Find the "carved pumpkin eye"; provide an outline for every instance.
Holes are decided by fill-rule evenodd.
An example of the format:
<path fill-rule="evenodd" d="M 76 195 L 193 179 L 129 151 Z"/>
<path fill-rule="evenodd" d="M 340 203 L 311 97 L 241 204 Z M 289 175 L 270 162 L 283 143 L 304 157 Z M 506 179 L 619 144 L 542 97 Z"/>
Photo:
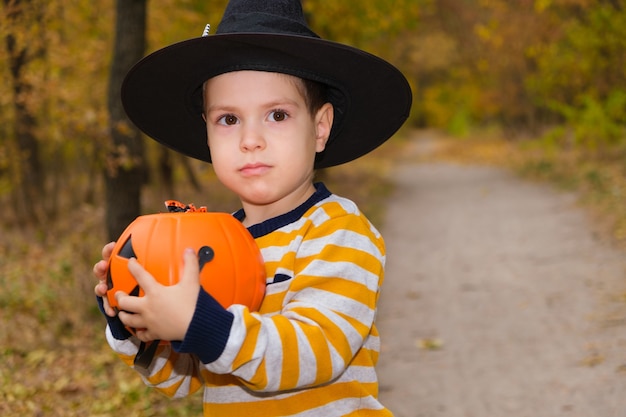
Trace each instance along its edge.
<path fill-rule="evenodd" d="M 132 244 L 132 235 L 129 235 L 128 239 L 125 241 L 119 252 L 119 256 L 128 259 L 137 257 L 133 249 Z"/>

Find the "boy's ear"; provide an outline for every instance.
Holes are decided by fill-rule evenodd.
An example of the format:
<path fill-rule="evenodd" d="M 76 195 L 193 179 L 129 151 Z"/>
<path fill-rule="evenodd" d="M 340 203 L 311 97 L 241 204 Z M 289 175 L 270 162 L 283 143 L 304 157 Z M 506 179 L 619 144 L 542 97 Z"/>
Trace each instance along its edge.
<path fill-rule="evenodd" d="M 315 117 L 316 135 L 316 152 L 321 152 L 324 150 L 330 134 L 333 123 L 334 117 L 334 109 L 331 103 L 325 103 L 317 112 Z"/>

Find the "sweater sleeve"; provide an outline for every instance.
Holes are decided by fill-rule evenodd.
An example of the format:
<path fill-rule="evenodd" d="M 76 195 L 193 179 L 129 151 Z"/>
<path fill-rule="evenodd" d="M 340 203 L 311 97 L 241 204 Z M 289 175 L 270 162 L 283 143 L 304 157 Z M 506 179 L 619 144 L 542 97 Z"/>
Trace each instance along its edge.
<path fill-rule="evenodd" d="M 203 382 L 200 372 L 200 363 L 194 355 L 177 353 L 169 343 L 159 345 L 150 366 L 146 369 L 134 366 L 134 359 L 139 349 L 140 340 L 133 336 L 124 340 L 115 339 L 108 325 L 106 335 L 109 344 L 122 361 L 139 373 L 145 384 L 156 389 L 166 396 L 178 398 L 187 396 L 195 392 L 203 386 Z"/>
<path fill-rule="evenodd" d="M 222 354 L 228 339 L 233 321 L 233 314 L 225 309 L 210 295 L 202 288 L 201 288 L 192 320 L 190 324 L 184 339 L 182 342 L 172 342 L 173 347 L 177 352 L 184 353 L 195 353 L 203 363 L 209 363 L 214 361 Z"/>
<path fill-rule="evenodd" d="M 186 397 L 201 388 L 204 382 L 201 373 L 201 360 L 210 361 L 222 352 L 232 321 L 232 314 L 221 307 L 218 302 L 201 288 L 196 305 L 196 309 L 188 333 L 191 337 L 186 337 L 184 341 L 175 341 L 160 344 L 149 366 L 145 369 L 134 365 L 135 357 L 139 351 L 140 341 L 126 330 L 120 320 L 109 320 L 106 334 L 109 345 L 128 366 L 134 368 L 141 376 L 145 384 L 156 389 L 168 397 Z M 119 337 L 119 329 L 117 323 L 121 324 L 122 329 L 126 332 L 127 337 Z M 189 353 L 191 351 L 199 352 L 199 356 Z M 198 345 L 202 347 L 194 350 L 193 347 Z"/>
<path fill-rule="evenodd" d="M 234 375 L 251 390 L 271 392 L 315 386 L 327 383 L 342 374 L 360 350 L 367 349 L 366 341 L 372 330 L 379 290 L 383 275 L 385 255 L 383 241 L 363 217 L 355 214 L 347 214 L 338 218 L 331 218 L 318 225 L 310 224 L 297 248 L 290 279 L 269 286 L 284 286 L 285 295 L 280 313 L 274 314 L 252 313 L 244 306 L 232 306 L 229 310 L 233 315 L 232 327 L 222 353 L 216 360 L 203 365 L 213 373 Z"/>
<path fill-rule="evenodd" d="M 97 303 L 99 308 L 101 312 L 104 316 L 106 320 L 112 336 L 118 340 L 125 340 L 132 336 L 131 334 L 126 328 L 117 315 L 115 317 L 111 317 L 106 314 L 104 310 L 104 305 L 102 297 L 96 297 Z"/>

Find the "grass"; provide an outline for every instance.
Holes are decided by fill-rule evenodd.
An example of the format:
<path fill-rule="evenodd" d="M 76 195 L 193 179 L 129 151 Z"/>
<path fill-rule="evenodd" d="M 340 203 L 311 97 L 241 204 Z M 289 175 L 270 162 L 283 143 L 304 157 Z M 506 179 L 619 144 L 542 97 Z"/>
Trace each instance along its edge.
<path fill-rule="evenodd" d="M 201 411 L 200 398 L 194 398 L 181 407 L 148 390 L 131 370 L 126 368 L 107 347 L 103 336 L 104 322 L 95 305 L 91 268 L 99 256 L 103 233 L 101 229 L 102 214 L 99 210 L 86 208 L 46 227 L 46 231 L 5 229 L 0 240 L 0 416 L 119 416 L 122 409 L 125 416 L 186 416 L 194 409 L 197 415 Z"/>
<path fill-rule="evenodd" d="M 100 249 L 106 241 L 103 226 L 103 208 L 84 204 L 76 206 L 64 216 L 40 229 L 20 229 L 4 224 L 0 236 L 0 415 L 4 417 L 31 416 L 78 416 L 109 417 L 189 416 L 202 414 L 202 399 L 200 394 L 181 400 L 170 400 L 146 387 L 135 372 L 129 369 L 111 352 L 104 338 L 104 320 L 96 307 L 93 292 L 95 281 L 91 272 L 93 265 L 100 257 Z M 387 174 L 403 141 L 397 140 L 358 161 L 317 173 L 332 191 L 353 199 L 378 227 L 384 219 L 385 199 L 392 190 Z M 212 211 L 231 211 L 239 208 L 236 198 L 221 186 L 207 165 L 193 165 L 204 188 L 199 192 L 185 185 L 178 187 L 174 196 L 163 194 L 162 188 L 156 185 L 145 190 L 143 205 L 148 213 L 162 211 L 164 199 L 173 198 L 198 206 L 205 205 Z M 71 201 L 73 195 L 59 196 Z"/>

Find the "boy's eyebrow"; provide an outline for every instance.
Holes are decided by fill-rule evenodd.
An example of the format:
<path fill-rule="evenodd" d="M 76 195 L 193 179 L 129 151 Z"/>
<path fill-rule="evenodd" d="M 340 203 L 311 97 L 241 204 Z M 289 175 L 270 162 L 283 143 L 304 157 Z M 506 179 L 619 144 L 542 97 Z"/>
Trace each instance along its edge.
<path fill-rule="evenodd" d="M 209 112 L 214 111 L 218 111 L 233 112 L 237 109 L 235 106 L 223 105 L 212 105 L 207 107 L 206 111 Z"/>
<path fill-rule="evenodd" d="M 289 105 L 291 106 L 300 107 L 300 105 L 297 101 L 286 98 L 284 99 L 279 99 L 271 101 L 265 103 L 260 106 L 264 108 L 268 108 L 279 107 Z M 207 112 L 215 111 L 234 112 L 238 111 L 238 106 L 231 105 L 227 104 L 222 105 L 218 104 L 214 104 L 207 107 Z"/>

